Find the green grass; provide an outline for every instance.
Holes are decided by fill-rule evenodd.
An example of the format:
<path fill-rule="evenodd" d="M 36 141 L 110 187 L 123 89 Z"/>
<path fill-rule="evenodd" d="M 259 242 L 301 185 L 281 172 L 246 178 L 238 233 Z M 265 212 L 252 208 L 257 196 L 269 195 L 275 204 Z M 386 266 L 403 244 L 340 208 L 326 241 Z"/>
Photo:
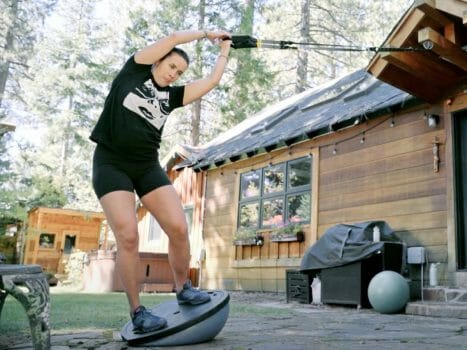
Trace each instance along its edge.
<path fill-rule="evenodd" d="M 52 332 L 78 332 L 82 330 L 96 329 L 107 330 L 119 330 L 129 319 L 128 303 L 124 293 L 89 294 L 81 293 L 63 293 L 55 294 L 50 294 L 51 302 L 50 324 Z M 3 343 L 9 339 L 28 338 L 30 333 L 28 320 L 25 311 L 20 303 L 9 295 L 5 301 L 0 318 L 0 343 Z M 292 314 L 292 310 L 267 307 L 263 307 L 239 303 L 230 303 L 230 315 L 242 317 L 250 315 L 261 315 L 271 317 L 284 317 Z M 174 294 L 141 294 L 141 302 L 148 307 L 156 305 L 165 301 L 174 299 Z"/>
<path fill-rule="evenodd" d="M 66 294 L 50 294 L 51 302 L 50 325 L 52 330 L 74 330 L 95 328 L 100 329 L 120 329 L 129 319 L 129 312 L 126 296 L 122 293 L 91 294 L 77 293 L 68 293 Z M 8 296 L 5 301 L 0 318 L 0 334 L 5 335 L 9 333 L 17 333 L 20 331 L 29 332 L 29 323 L 24 309 L 20 303 L 12 297 Z M 148 306 L 155 305 L 167 300 L 173 299 L 173 296 L 166 294 L 141 294 L 141 302 Z"/>

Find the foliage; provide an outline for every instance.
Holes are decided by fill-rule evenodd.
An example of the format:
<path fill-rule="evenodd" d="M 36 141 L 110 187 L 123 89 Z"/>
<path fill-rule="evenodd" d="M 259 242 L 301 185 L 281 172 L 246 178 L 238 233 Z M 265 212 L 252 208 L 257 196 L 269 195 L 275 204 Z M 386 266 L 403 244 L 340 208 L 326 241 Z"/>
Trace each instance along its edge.
<path fill-rule="evenodd" d="M 0 140 L 0 218 L 24 219 L 26 211 L 34 205 L 46 204 L 94 211 L 98 206 L 91 184 L 92 148 L 88 136 L 99 115 L 112 80 L 129 54 L 160 37 L 176 30 L 205 28 L 211 30 L 222 28 L 237 34 L 250 34 L 261 39 L 290 40 L 299 41 L 304 38 L 316 43 L 379 46 L 411 0 L 383 0 L 374 2 L 361 0 L 313 0 L 305 7 L 306 0 L 279 1 L 275 0 L 233 0 L 217 2 L 178 0 L 161 0 L 150 6 L 144 1 L 39 0 L 29 1 L 8 0 L 0 3 L 2 18 L 0 28 L 0 121 L 7 116 L 18 126 L 12 137 L 3 136 Z M 204 143 L 269 105 L 292 95 L 300 88 L 311 88 L 356 69 L 363 68 L 371 57 L 366 53 L 257 49 L 253 50 L 232 50 L 226 73 L 219 86 L 202 99 L 199 120 L 192 108 L 179 109 L 171 115 L 165 129 L 160 153 L 162 157 L 180 143 L 190 143 L 196 139 Z M 214 63 L 219 49 L 206 41 L 183 46 L 195 61 L 180 84 L 208 75 Z M 199 125 L 199 137 L 190 137 L 196 130 Z M 309 15 L 308 26 L 301 23 Z M 309 33 L 299 32 L 306 27 Z"/>
<path fill-rule="evenodd" d="M 239 228 L 236 233 L 235 233 L 233 238 L 234 244 L 237 242 L 241 242 L 252 243 L 252 244 L 261 246 L 264 242 L 264 239 L 262 235 L 258 234 L 258 232 L 254 229 L 250 227 L 245 227 L 247 228 Z"/>
<path fill-rule="evenodd" d="M 16 236 L 10 237 L 0 235 L 0 254 L 3 254 L 3 257 L 6 258 L 6 262 L 9 263 L 14 263 L 15 261 L 14 262 L 16 255 L 16 246 L 17 238 Z"/>
<path fill-rule="evenodd" d="M 275 228 L 272 232 L 270 236 L 271 239 L 280 239 L 291 236 L 296 236 L 300 234 L 303 235 L 303 226 L 300 224 L 294 224 L 292 223 L 278 228 Z"/>
<path fill-rule="evenodd" d="M 41 206 L 55 208 L 61 208 L 66 204 L 67 200 L 62 190 L 55 184 L 50 176 L 43 177 L 39 176 L 23 177 L 17 182 L 8 181 L 0 186 L 0 223 L 5 225 L 10 223 L 25 222 L 27 218 L 27 212 L 33 208 Z"/>
<path fill-rule="evenodd" d="M 255 229 L 251 228 L 239 228 L 234 235 L 234 240 L 239 240 L 253 238 L 257 237 L 257 233 Z"/>
<path fill-rule="evenodd" d="M 9 114 L 12 104 L 17 100 L 21 100 L 21 79 L 28 76 L 28 64 L 29 60 L 33 55 L 35 45 L 41 36 L 40 28 L 43 21 L 53 6 L 56 0 L 39 0 L 31 1 L 8 0 L 0 2 L 1 23 L 0 29 L 0 121 L 4 115 Z"/>

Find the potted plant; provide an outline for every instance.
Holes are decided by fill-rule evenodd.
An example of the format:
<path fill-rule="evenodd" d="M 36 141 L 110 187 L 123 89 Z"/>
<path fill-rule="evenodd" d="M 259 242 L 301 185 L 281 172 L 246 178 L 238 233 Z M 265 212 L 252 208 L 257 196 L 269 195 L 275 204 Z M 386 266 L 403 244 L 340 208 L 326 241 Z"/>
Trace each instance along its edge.
<path fill-rule="evenodd" d="M 299 242 L 303 242 L 305 238 L 302 225 L 298 224 L 291 223 L 289 224 L 278 228 L 272 231 L 270 235 L 270 240 L 273 242 L 291 242 L 295 241 Z"/>
<path fill-rule="evenodd" d="M 234 245 L 255 245 L 262 246 L 264 242 L 264 238 L 261 235 L 257 234 L 256 230 L 252 228 L 239 228 L 235 234 L 234 237 L 233 241 Z"/>

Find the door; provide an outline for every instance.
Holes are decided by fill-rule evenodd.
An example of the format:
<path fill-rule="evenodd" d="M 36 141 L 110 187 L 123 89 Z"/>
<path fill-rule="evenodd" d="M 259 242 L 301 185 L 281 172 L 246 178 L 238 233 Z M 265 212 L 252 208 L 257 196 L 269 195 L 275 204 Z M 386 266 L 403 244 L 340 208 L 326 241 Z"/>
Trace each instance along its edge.
<path fill-rule="evenodd" d="M 453 114 L 453 134 L 454 138 L 453 147 L 455 177 L 454 180 L 456 211 L 456 226 L 457 268 L 460 270 L 467 270 L 467 185 L 467 109 Z"/>
<path fill-rule="evenodd" d="M 74 234 L 67 234 L 65 237 L 63 252 L 65 254 L 70 254 L 75 246 L 76 242 L 76 235 Z"/>

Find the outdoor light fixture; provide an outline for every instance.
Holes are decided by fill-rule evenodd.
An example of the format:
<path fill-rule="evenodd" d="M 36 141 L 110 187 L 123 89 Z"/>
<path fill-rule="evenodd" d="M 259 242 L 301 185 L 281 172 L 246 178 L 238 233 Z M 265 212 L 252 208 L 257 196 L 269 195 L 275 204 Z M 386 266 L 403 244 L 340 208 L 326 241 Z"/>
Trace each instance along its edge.
<path fill-rule="evenodd" d="M 427 124 L 429 128 L 436 128 L 437 124 L 438 125 L 440 117 L 438 116 L 440 115 L 433 114 L 429 114 L 427 115 L 426 116 Z"/>

